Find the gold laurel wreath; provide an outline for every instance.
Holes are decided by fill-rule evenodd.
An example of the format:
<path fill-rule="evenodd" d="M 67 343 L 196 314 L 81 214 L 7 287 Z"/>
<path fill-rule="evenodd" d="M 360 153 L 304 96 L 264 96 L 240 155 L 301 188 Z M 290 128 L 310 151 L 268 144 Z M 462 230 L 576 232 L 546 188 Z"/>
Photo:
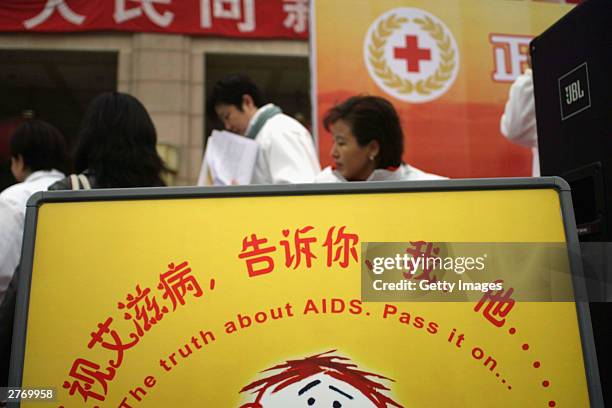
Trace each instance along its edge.
<path fill-rule="evenodd" d="M 418 80 L 415 85 L 412 81 L 402 78 L 393 72 L 387 64 L 384 58 L 384 51 L 387 40 L 402 24 L 407 23 L 408 19 L 392 14 L 386 19 L 381 21 L 371 35 L 368 55 L 369 61 L 375 73 L 383 82 L 387 86 L 402 94 L 409 94 L 414 91 L 422 95 L 429 95 L 432 91 L 440 89 L 450 80 L 452 72 L 456 65 L 455 52 L 452 48 L 450 38 L 440 24 L 434 22 L 430 17 L 426 16 L 422 19 L 417 18 L 412 21 L 417 24 L 434 39 L 440 51 L 441 62 L 435 72 L 424 80 Z"/>

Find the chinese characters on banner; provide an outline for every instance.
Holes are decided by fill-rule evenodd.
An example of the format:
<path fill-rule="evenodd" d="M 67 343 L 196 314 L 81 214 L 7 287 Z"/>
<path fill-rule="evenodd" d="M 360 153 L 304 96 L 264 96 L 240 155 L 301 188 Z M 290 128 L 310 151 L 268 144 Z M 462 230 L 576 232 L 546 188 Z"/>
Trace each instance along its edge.
<path fill-rule="evenodd" d="M 284 269 L 296 269 L 302 265 L 310 269 L 313 265 L 312 261 L 320 258 L 316 254 L 319 249 L 326 254 L 323 258 L 327 267 L 337 265 L 346 270 L 351 262 L 358 262 L 357 246 L 359 242 L 358 235 L 347 231 L 347 226 L 331 226 L 325 233 L 325 238 L 320 242 L 317 230 L 312 226 L 306 226 L 293 230 L 285 229 L 280 233 L 283 238 L 279 241 L 280 248 L 272 244 L 267 237 L 261 237 L 254 233 L 245 236 L 242 243 L 242 250 L 237 257 L 244 260 L 249 277 L 254 277 L 272 272 L 275 268 L 275 261 L 272 254 L 279 250 L 284 256 Z"/>
<path fill-rule="evenodd" d="M 482 313 L 487 320 L 496 327 L 500 328 L 504 326 L 506 322 L 506 317 L 513 308 L 515 304 L 515 300 L 511 297 L 514 291 L 513 287 L 506 290 L 503 289 L 496 291 L 491 290 L 485 293 L 481 299 L 476 305 L 474 309 L 475 312 L 480 312 L 482 307 L 484 306 Z M 496 280 L 495 283 L 503 283 L 503 280 Z"/>
<path fill-rule="evenodd" d="M 493 81 L 498 82 L 505 82 L 512 83 L 528 66 L 528 54 L 529 44 L 533 36 L 507 34 L 489 34 L 489 41 L 492 47 L 494 66 L 494 70 L 492 74 Z"/>
<path fill-rule="evenodd" d="M 126 294 L 125 301 L 118 302 L 118 309 L 122 311 L 124 320 L 132 322 L 134 330 L 127 335 L 121 335 L 113 324 L 114 319 L 110 316 L 103 321 L 97 324 L 96 329 L 90 333 L 90 339 L 87 345 L 87 349 L 101 348 L 109 352 L 109 359 L 104 361 L 91 361 L 83 357 L 79 357 L 75 359 L 68 374 L 70 378 L 63 381 L 63 386 L 71 396 L 78 394 L 85 403 L 90 399 L 104 402 L 109 390 L 109 386 L 115 377 L 122 364 L 126 351 L 137 345 L 150 330 L 163 319 L 166 314 L 174 312 L 178 306 L 185 306 L 187 295 L 194 298 L 202 298 L 204 291 L 192 273 L 187 260 L 177 265 L 170 263 L 167 271 L 159 275 L 159 281 L 156 287 L 161 295 L 161 302 L 148 287 L 143 290 L 138 283 L 134 292 Z M 208 289 L 214 290 L 214 279 L 210 279 Z"/>
<path fill-rule="evenodd" d="M 52 32 L 95 31 L 99 30 L 172 33 L 179 34 L 253 38 L 308 39 L 309 0 L 133 0 L 121 0 L 98 2 L 83 0 L 35 0 L 27 2 L 20 0 L 5 0 L 0 3 L 0 31 L 11 32 L 19 31 Z"/>
<path fill-rule="evenodd" d="M 496 291 L 492 290 L 485 292 L 480 300 L 474 307 L 474 311 L 482 313 L 483 317 L 496 327 L 500 328 L 504 326 L 506 318 L 514 306 L 515 301 L 512 297 L 515 288 L 509 288 Z M 438 257 L 441 249 L 431 242 L 421 241 L 410 242 L 410 246 L 406 249 L 406 253 L 410 254 L 413 258 L 424 257 L 425 259 Z M 433 266 L 423 267 L 423 272 L 419 275 L 414 275 L 409 272 L 403 274 L 406 279 L 425 280 L 432 282 L 436 282 L 440 279 L 433 273 Z M 493 283 L 503 283 L 503 280 L 497 280 Z"/>
<path fill-rule="evenodd" d="M 403 160 L 425 171 L 453 178 L 508 177 L 532 175 L 532 150 L 511 144 L 500 132 L 500 122 L 511 83 L 529 67 L 529 42 L 571 9 L 580 0 L 536 0 L 522 1 L 500 0 L 483 1 L 475 0 L 414 0 L 407 2 L 392 0 L 369 1 L 369 7 L 356 7 L 351 0 L 312 0 L 312 18 L 311 47 L 315 65 L 313 70 L 314 98 L 312 104 L 322 166 L 330 165 L 331 136 L 323 126 L 322 119 L 326 112 L 339 102 L 353 95 L 365 93 L 384 97 L 393 103 L 401 119 L 405 143 Z"/>
<path fill-rule="evenodd" d="M 485 292 L 479 302 L 477 302 L 474 308 L 474 312 L 480 312 L 487 321 L 499 328 L 503 327 L 506 322 L 506 318 L 515 305 L 515 300 L 511 297 L 515 289 L 511 287 L 507 289 L 491 290 Z M 414 258 L 423 257 L 426 259 L 435 258 L 440 254 L 440 248 L 431 242 L 421 241 L 411 241 L 410 246 L 406 248 L 406 252 Z M 422 273 L 413 275 L 410 270 L 403 275 L 407 279 L 424 280 L 432 282 L 436 282 L 440 279 L 434 273 L 433 265 L 423 267 Z M 503 280 L 497 280 L 493 283 L 503 283 Z"/>

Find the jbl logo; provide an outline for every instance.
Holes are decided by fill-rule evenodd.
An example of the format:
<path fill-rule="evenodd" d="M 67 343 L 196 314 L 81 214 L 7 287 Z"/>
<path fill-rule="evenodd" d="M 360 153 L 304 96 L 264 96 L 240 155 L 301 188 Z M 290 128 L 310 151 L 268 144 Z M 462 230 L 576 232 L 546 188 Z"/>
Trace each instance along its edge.
<path fill-rule="evenodd" d="M 561 108 L 561 119 L 565 120 L 572 116 L 589 108 L 590 106 L 590 100 L 588 74 L 588 68 L 586 63 L 584 63 L 559 78 L 559 93 Z"/>
<path fill-rule="evenodd" d="M 566 103 L 569 105 L 577 101 L 585 96 L 585 94 L 581 87 L 580 81 L 576 79 L 576 81 L 565 87 L 565 91 Z"/>

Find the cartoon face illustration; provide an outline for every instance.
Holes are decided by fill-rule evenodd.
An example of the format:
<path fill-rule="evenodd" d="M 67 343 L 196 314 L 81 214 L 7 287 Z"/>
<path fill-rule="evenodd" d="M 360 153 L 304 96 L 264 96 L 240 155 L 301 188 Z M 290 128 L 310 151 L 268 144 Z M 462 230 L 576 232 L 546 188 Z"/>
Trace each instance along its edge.
<path fill-rule="evenodd" d="M 334 408 L 350 408 L 354 407 L 365 408 L 376 408 L 376 405 L 357 389 L 348 383 L 338 380 L 326 374 L 320 373 L 313 376 L 306 378 L 283 389 L 277 392 L 273 392 L 271 388 L 266 389 L 260 400 L 260 404 L 265 408 L 308 407 L 319 408 L 317 407 Z"/>
<path fill-rule="evenodd" d="M 267 377 L 257 380 L 243 388 L 240 392 L 250 392 L 256 396 L 255 401 L 244 405 L 240 408 L 309 408 L 374 408 L 403 407 L 383 393 L 390 390 L 378 380 L 392 380 L 380 375 L 359 370 L 348 358 L 332 355 L 335 350 L 297 360 L 291 360 L 268 369 L 263 373 L 276 372 Z"/>

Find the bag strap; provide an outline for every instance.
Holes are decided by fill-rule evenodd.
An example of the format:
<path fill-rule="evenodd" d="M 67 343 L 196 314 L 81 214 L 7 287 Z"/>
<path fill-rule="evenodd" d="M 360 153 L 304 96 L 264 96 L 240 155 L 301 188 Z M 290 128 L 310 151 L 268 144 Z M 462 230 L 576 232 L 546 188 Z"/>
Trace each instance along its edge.
<path fill-rule="evenodd" d="M 82 185 L 85 190 L 90 190 L 91 188 L 89 181 L 85 175 L 81 174 L 79 174 L 78 177 L 81 182 Z"/>
<path fill-rule="evenodd" d="M 80 190 L 82 185 L 82 189 L 86 190 L 90 190 L 91 186 L 89 181 L 85 175 L 81 174 L 78 175 L 72 174 L 70 176 L 72 190 Z"/>
<path fill-rule="evenodd" d="M 79 190 L 80 188 L 79 179 L 77 175 L 71 173 L 70 178 L 72 190 Z"/>

